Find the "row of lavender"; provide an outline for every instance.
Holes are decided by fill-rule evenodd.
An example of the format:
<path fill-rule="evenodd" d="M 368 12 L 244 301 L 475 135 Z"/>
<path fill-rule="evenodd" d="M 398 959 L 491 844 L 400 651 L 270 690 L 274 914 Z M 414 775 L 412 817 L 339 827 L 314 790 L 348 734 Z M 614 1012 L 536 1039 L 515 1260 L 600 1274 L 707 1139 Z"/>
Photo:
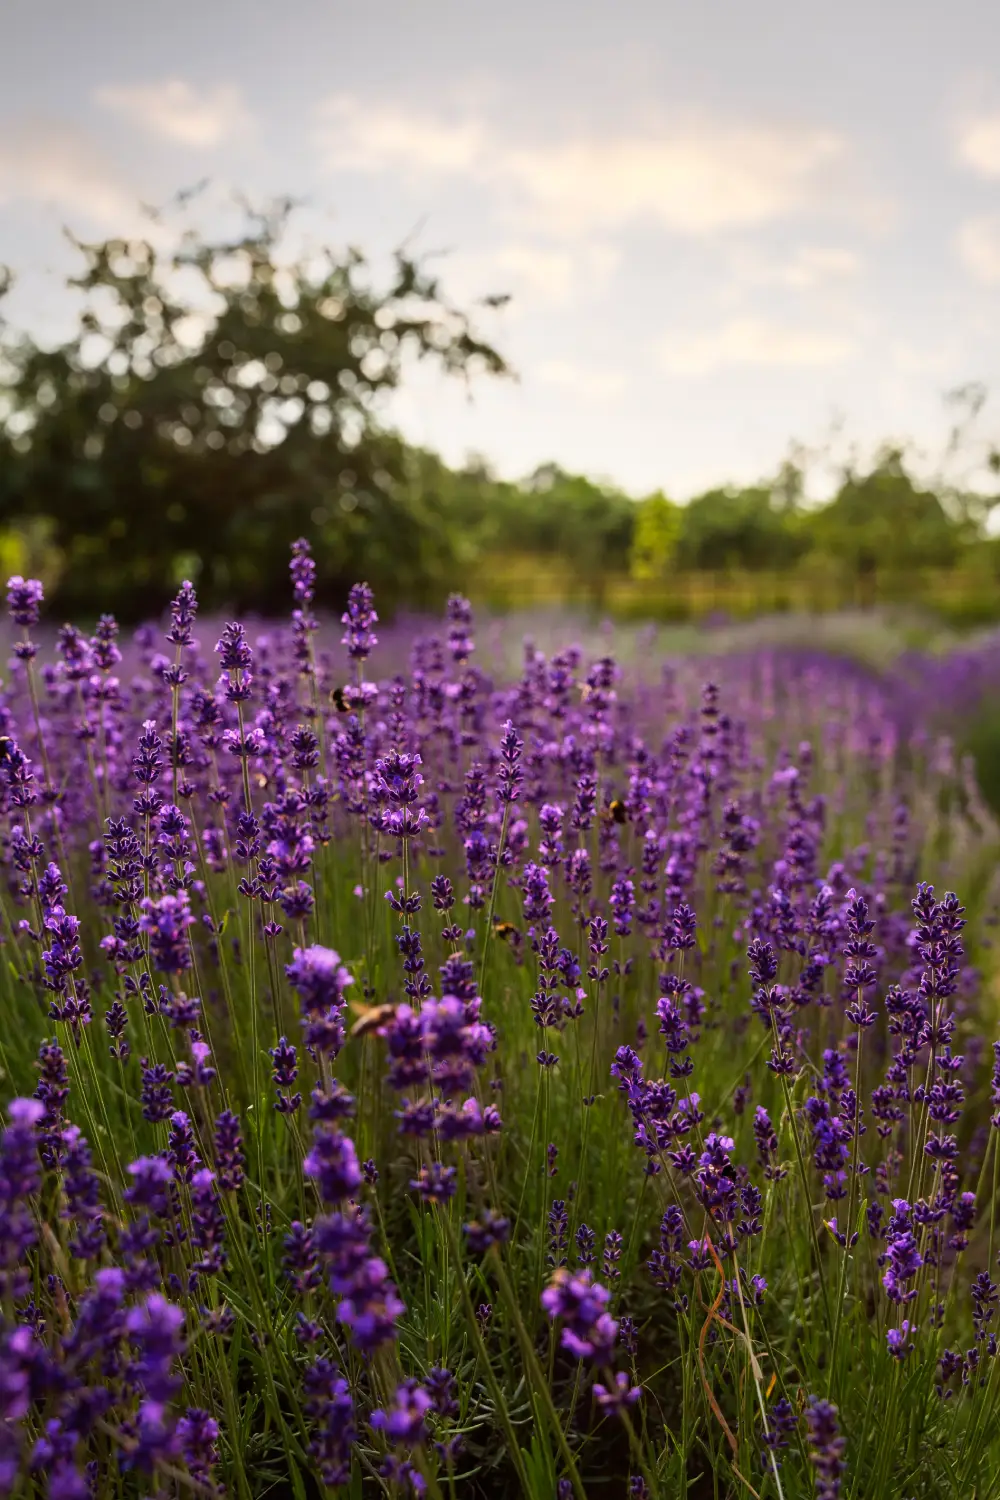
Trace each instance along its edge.
<path fill-rule="evenodd" d="M 719 1494 L 855 1496 L 986 1494 L 997 1457 L 995 1222 L 1000 1099 L 990 942 L 998 833 L 969 772 L 879 680 L 831 660 L 768 654 L 713 663 L 716 685 L 702 688 L 698 667 L 526 647 L 520 671 L 491 677 L 476 661 L 471 609 L 454 597 L 441 633 L 392 641 L 393 675 L 370 676 L 377 618 L 366 586 L 352 590 L 342 639 L 327 650 L 312 611 L 313 564 L 305 542 L 293 549 L 291 624 L 256 636 L 231 622 L 201 652 L 194 590 L 181 587 L 163 639 L 149 626 L 120 647 L 115 621 L 58 632 L 52 661 L 39 660 L 40 585 L 12 578 L 7 597 L 16 637 L 1 700 L 0 1064 L 9 1101 L 0 1152 L 0 1490 L 52 1495 L 317 1493 L 546 1496 Z"/>

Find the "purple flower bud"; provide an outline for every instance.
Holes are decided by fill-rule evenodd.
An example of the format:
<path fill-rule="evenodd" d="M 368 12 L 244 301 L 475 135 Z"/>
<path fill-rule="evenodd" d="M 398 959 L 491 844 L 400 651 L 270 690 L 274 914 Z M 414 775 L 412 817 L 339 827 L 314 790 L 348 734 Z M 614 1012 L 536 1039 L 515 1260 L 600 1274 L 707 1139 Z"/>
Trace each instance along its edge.
<path fill-rule="evenodd" d="M 326 1202 L 336 1204 L 353 1195 L 361 1185 L 362 1176 L 353 1142 L 342 1133 L 317 1127 L 314 1133 L 313 1147 L 303 1162 L 303 1171 L 316 1181 L 321 1198 Z"/>
<path fill-rule="evenodd" d="M 373 594 L 366 582 L 353 585 L 349 593 L 347 610 L 340 619 L 346 628 L 341 643 L 348 648 L 348 656 L 355 661 L 363 661 L 369 656 L 378 639 L 372 628 L 379 620 L 373 606 Z"/>
<path fill-rule="evenodd" d="M 426 1389 L 413 1379 L 403 1382 L 397 1389 L 393 1405 L 388 1412 L 377 1410 L 371 1415 L 372 1426 L 384 1432 L 389 1443 L 410 1449 L 418 1445 L 426 1438 L 425 1416 L 433 1408 L 434 1402 Z"/>
<path fill-rule="evenodd" d="M 18 574 L 7 579 L 7 603 L 9 612 L 14 623 L 26 628 L 30 627 L 38 623 L 40 606 L 44 596 L 42 584 L 38 580 L 30 579 L 26 580 Z"/>

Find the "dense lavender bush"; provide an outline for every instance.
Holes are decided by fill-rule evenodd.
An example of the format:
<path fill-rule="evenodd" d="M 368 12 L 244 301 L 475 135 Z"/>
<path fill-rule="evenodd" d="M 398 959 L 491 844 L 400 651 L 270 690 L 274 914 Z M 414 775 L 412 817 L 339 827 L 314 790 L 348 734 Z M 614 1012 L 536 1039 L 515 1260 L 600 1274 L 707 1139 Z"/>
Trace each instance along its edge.
<path fill-rule="evenodd" d="M 37 649 L 41 588 L 16 577 L 7 591 L 17 641 L 0 699 L 0 983 L 6 1123 L 0 1141 L 0 1492 L 75 1497 L 145 1494 L 510 1496 L 984 1496 L 997 1493 L 996 1198 L 1000 1088 L 990 957 L 997 831 L 966 768 L 876 679 L 820 657 L 760 654 L 700 668 L 526 647 L 521 672 L 491 678 L 477 660 L 472 610 L 456 596 L 437 635 L 409 637 L 409 664 L 380 677 L 376 601 L 358 584 L 329 649 L 313 615 L 313 563 L 304 541 L 293 549 L 291 624 L 256 634 L 233 622 L 199 642 L 195 590 L 184 584 L 163 635 L 146 626 L 124 647 L 109 616 L 89 636 L 65 625 L 49 661 Z"/>

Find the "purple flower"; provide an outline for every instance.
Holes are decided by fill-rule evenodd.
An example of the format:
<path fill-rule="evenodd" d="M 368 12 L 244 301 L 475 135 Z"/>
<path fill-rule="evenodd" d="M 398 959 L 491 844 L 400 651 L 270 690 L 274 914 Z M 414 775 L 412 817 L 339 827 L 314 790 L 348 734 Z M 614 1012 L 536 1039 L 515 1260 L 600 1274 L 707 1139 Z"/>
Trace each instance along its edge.
<path fill-rule="evenodd" d="M 242 1133 L 239 1117 L 229 1110 L 224 1110 L 218 1116 L 215 1123 L 214 1144 L 215 1166 L 220 1189 L 225 1192 L 238 1191 L 243 1184 L 245 1172 L 245 1157 Z"/>
<path fill-rule="evenodd" d="M 170 1129 L 168 1143 L 167 1158 L 173 1170 L 175 1180 L 179 1183 L 190 1183 L 193 1175 L 201 1164 L 195 1145 L 194 1135 L 190 1119 L 184 1111 L 175 1111 L 170 1117 Z"/>
<path fill-rule="evenodd" d="M 423 1202 L 431 1204 L 443 1204 L 455 1195 L 457 1184 L 457 1171 L 455 1167 L 443 1165 L 439 1162 L 433 1162 L 428 1165 L 421 1167 L 416 1178 L 410 1182 L 410 1186 L 419 1196 Z"/>
<path fill-rule="evenodd" d="M 293 955 L 293 962 L 286 966 L 286 974 L 301 1002 L 303 1011 L 310 1016 L 323 1014 L 333 1008 L 343 1009 L 346 989 L 353 983 L 353 978 L 341 961 L 337 951 L 318 945 L 313 945 L 305 949 L 295 948 Z"/>
<path fill-rule="evenodd" d="M 15 1271 L 36 1239 L 35 1219 L 28 1200 L 38 1191 L 41 1179 L 37 1140 L 35 1130 L 44 1112 L 43 1105 L 36 1099 L 15 1098 L 8 1106 L 8 1123 L 0 1140 L 0 1261 L 8 1272 L 15 1272 L 12 1278 L 0 1278 L 7 1289 L 19 1294 L 19 1278 Z"/>
<path fill-rule="evenodd" d="M 913 1350 L 914 1344 L 909 1335 L 917 1330 L 911 1328 L 910 1320 L 904 1319 L 898 1329 L 890 1328 L 887 1332 L 887 1347 L 895 1359 L 902 1361 Z"/>
<path fill-rule="evenodd" d="M 610 903 L 613 913 L 613 923 L 616 934 L 627 937 L 632 931 L 632 914 L 636 903 L 634 882 L 626 877 L 620 877 L 613 882 L 610 897 Z"/>
<path fill-rule="evenodd" d="M 211 1482 L 213 1468 L 219 1460 L 218 1446 L 219 1430 L 217 1421 L 204 1409 L 189 1407 L 177 1423 L 176 1434 L 184 1461 L 191 1475 L 203 1483 Z"/>
<path fill-rule="evenodd" d="M 306 1413 L 312 1424 L 310 1451 L 318 1463 L 324 1484 L 334 1487 L 346 1484 L 350 1479 L 351 1450 L 358 1437 L 350 1387 L 336 1366 L 323 1357 L 305 1370 L 303 1381 Z"/>
<path fill-rule="evenodd" d="M 918 1289 L 905 1285 L 915 1277 L 924 1263 L 912 1226 L 912 1209 L 905 1200 L 897 1199 L 893 1201 L 894 1213 L 886 1228 L 886 1248 L 880 1260 L 887 1268 L 882 1278 L 883 1285 L 891 1301 L 901 1305 L 916 1299 Z"/>
<path fill-rule="evenodd" d="M 312 1051 L 337 1056 L 345 1040 L 342 1020 L 346 989 L 355 982 L 332 948 L 323 948 L 318 943 L 309 948 L 295 948 L 291 963 L 284 968 L 289 982 L 300 1000 L 303 1013 L 303 1041 Z"/>
<path fill-rule="evenodd" d="M 220 658 L 220 664 L 224 671 L 241 673 L 251 670 L 253 663 L 253 653 L 247 641 L 245 629 L 239 622 L 228 622 L 224 628 L 223 633 L 216 645 L 215 650 Z"/>
<path fill-rule="evenodd" d="M 90 1147 L 76 1125 L 65 1128 L 63 1139 L 62 1166 L 64 1191 L 66 1199 L 65 1215 L 75 1221 L 76 1231 L 70 1245 L 73 1254 L 81 1259 L 95 1259 L 104 1247 L 106 1237 L 104 1229 L 99 1180 L 91 1165 Z"/>
<path fill-rule="evenodd" d="M 124 1200 L 136 1207 L 146 1209 L 158 1216 L 165 1216 L 169 1210 L 168 1188 L 173 1176 L 169 1162 L 163 1156 L 156 1155 L 136 1159 L 127 1168 L 133 1184 L 123 1192 Z"/>
<path fill-rule="evenodd" d="M 171 605 L 171 626 L 166 639 L 177 647 L 183 648 L 193 646 L 192 626 L 197 614 L 197 598 L 193 585 L 185 579 Z"/>
<path fill-rule="evenodd" d="M 151 960 L 158 969 L 167 974 L 184 972 L 192 965 L 187 930 L 195 923 L 186 892 L 180 891 L 173 895 L 165 895 L 155 900 L 147 898 L 141 904 L 140 930 L 147 935 Z"/>
<path fill-rule="evenodd" d="M 316 564 L 312 558 L 310 544 L 306 539 L 300 538 L 291 544 L 291 561 L 289 569 L 296 603 L 300 606 L 308 606 L 314 598 Z"/>
<path fill-rule="evenodd" d="M 388 1269 L 379 1257 L 371 1257 L 365 1261 L 351 1281 L 350 1288 L 338 1307 L 337 1317 L 349 1330 L 356 1347 L 364 1353 L 370 1354 L 383 1344 L 394 1340 L 397 1335 L 396 1322 L 406 1310 L 388 1273 Z"/>
<path fill-rule="evenodd" d="M 600 1407 L 605 1411 L 620 1414 L 636 1403 L 642 1396 L 642 1386 L 631 1385 L 628 1375 L 620 1371 L 615 1374 L 613 1385 L 609 1388 L 600 1383 L 594 1382 L 593 1391 L 595 1399 Z"/>
<path fill-rule="evenodd" d="M 388 1411 L 374 1410 L 371 1419 L 372 1426 L 384 1432 L 386 1437 L 393 1445 L 412 1448 L 423 1442 L 426 1436 L 425 1416 L 435 1405 L 428 1391 L 415 1380 L 410 1379 L 403 1382 L 397 1389 L 392 1407 Z"/>
<path fill-rule="evenodd" d="M 471 635 L 473 613 L 470 601 L 458 593 L 452 593 L 448 599 L 446 609 L 447 618 L 449 622 L 448 645 L 453 659 L 457 665 L 462 666 L 466 664 L 475 648 Z"/>
<path fill-rule="evenodd" d="M 48 1169 L 58 1165 L 64 1142 L 64 1107 L 70 1091 L 67 1062 L 62 1049 L 56 1041 L 44 1041 L 39 1048 L 38 1060 L 39 1080 L 34 1097 L 43 1103 L 44 1113 L 39 1123 L 39 1145 L 43 1163 Z"/>
<path fill-rule="evenodd" d="M 589 1271 L 570 1272 L 563 1266 L 554 1271 L 548 1286 L 541 1296 L 541 1305 L 551 1321 L 562 1320 L 564 1324 L 561 1337 L 561 1345 L 577 1359 L 606 1364 L 612 1354 L 617 1334 L 617 1323 L 604 1311 L 611 1295 L 603 1286 L 593 1281 Z"/>
<path fill-rule="evenodd" d="M 282 1092 L 293 1088 L 298 1077 L 297 1048 L 282 1036 L 275 1048 L 271 1049 L 269 1054 L 272 1060 L 272 1077 L 277 1089 L 275 1108 L 282 1114 L 295 1114 L 301 1103 L 301 1093 Z"/>
<path fill-rule="evenodd" d="M 312 1291 L 319 1285 L 320 1278 L 315 1241 L 312 1230 L 296 1220 L 291 1223 L 284 1241 L 283 1268 L 297 1291 L 302 1294 Z"/>
<path fill-rule="evenodd" d="M 90 645 L 95 664 L 102 672 L 109 672 L 121 659 L 121 653 L 116 643 L 119 630 L 118 622 L 112 614 L 102 614 L 98 619 Z"/>
<path fill-rule="evenodd" d="M 147 1059 L 141 1059 L 142 1075 L 141 1094 L 143 1118 L 153 1123 L 165 1120 L 173 1113 L 174 1103 L 172 1089 L 174 1074 L 167 1069 L 165 1064 L 159 1063 L 150 1065 Z"/>
<path fill-rule="evenodd" d="M 811 1396 L 806 1412 L 809 1440 L 809 1459 L 815 1469 L 816 1500 L 839 1500 L 844 1466 L 843 1454 L 846 1444 L 840 1433 L 837 1408 L 826 1400 Z"/>
<path fill-rule="evenodd" d="M 568 1213 L 564 1199 L 553 1199 L 547 1216 L 548 1244 L 546 1263 L 553 1268 L 564 1267 L 566 1263 L 566 1252 L 568 1240 Z M 548 1149 L 548 1176 L 554 1176 L 555 1147 L 550 1145 Z"/>
<path fill-rule="evenodd" d="M 482 1254 L 493 1245 L 505 1242 L 509 1235 L 510 1227 L 510 1220 L 490 1209 L 485 1209 L 479 1220 L 470 1221 L 463 1226 L 468 1248 L 472 1254 Z"/>
<path fill-rule="evenodd" d="M 379 620 L 373 606 L 373 592 L 365 582 L 353 585 L 349 593 L 347 609 L 341 618 L 341 623 L 346 627 L 342 642 L 348 649 L 348 655 L 354 661 L 361 662 L 369 656 L 378 639 L 372 628 Z"/>
<path fill-rule="evenodd" d="M 7 580 L 7 603 L 9 612 L 14 623 L 26 628 L 36 625 L 39 619 L 39 609 L 44 597 L 42 583 L 34 579 L 25 579 L 19 575 L 14 575 Z"/>
<path fill-rule="evenodd" d="M 512 721 L 507 720 L 503 726 L 500 751 L 500 764 L 498 776 L 497 798 L 501 804 L 507 806 L 519 798 L 523 775 L 520 763 L 525 743 L 514 727 Z"/>
<path fill-rule="evenodd" d="M 768 1413 L 765 1427 L 762 1437 L 763 1448 L 761 1463 L 764 1469 L 780 1468 L 780 1461 L 776 1455 L 788 1446 L 790 1435 L 795 1432 L 798 1425 L 798 1419 L 792 1406 L 785 1397 L 781 1397 L 774 1404 Z"/>
<path fill-rule="evenodd" d="M 316 1127 L 312 1149 L 303 1161 L 303 1171 L 316 1181 L 321 1198 L 326 1202 L 336 1204 L 353 1195 L 361 1185 L 362 1176 L 353 1142 L 340 1132 Z"/>
<path fill-rule="evenodd" d="M 190 1186 L 192 1206 L 192 1245 L 202 1253 L 192 1269 L 199 1274 L 214 1274 L 225 1268 L 226 1254 L 224 1247 L 225 1219 L 218 1192 L 215 1173 L 205 1167 L 193 1173 Z"/>
<path fill-rule="evenodd" d="M 459 1407 L 456 1397 L 456 1377 L 447 1369 L 440 1367 L 434 1367 L 425 1376 L 425 1387 L 432 1400 L 433 1409 L 443 1418 L 452 1418 L 458 1415 Z"/>
<path fill-rule="evenodd" d="M 164 1403 L 172 1399 L 180 1385 L 180 1381 L 173 1371 L 174 1362 L 180 1357 L 183 1347 L 182 1333 L 184 1322 L 184 1311 L 155 1291 L 141 1304 L 131 1309 L 126 1316 L 126 1331 L 130 1341 L 139 1350 L 134 1369 L 136 1377 L 151 1402 Z"/>

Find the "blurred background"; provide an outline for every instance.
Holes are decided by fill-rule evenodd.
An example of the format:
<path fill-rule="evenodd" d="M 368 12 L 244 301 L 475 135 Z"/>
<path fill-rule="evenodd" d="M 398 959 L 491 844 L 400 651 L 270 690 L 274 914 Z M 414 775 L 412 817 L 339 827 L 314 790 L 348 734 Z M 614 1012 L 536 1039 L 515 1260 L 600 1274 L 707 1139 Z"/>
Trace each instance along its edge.
<path fill-rule="evenodd" d="M 357 577 L 374 584 L 382 612 L 435 607 L 456 587 L 493 612 L 570 608 L 602 618 L 725 627 L 761 616 L 828 640 L 833 620 L 899 645 L 945 641 L 1000 619 L 1000 10 L 986 3 L 799 6 L 509 0 L 505 8 L 386 0 L 146 6 L 7 0 L 0 68 L 0 318 L 0 567 L 43 577 L 56 616 L 145 618 L 190 576 L 208 608 L 287 609 L 287 544 L 302 533 L 314 541 L 321 603 L 334 609 Z"/>

